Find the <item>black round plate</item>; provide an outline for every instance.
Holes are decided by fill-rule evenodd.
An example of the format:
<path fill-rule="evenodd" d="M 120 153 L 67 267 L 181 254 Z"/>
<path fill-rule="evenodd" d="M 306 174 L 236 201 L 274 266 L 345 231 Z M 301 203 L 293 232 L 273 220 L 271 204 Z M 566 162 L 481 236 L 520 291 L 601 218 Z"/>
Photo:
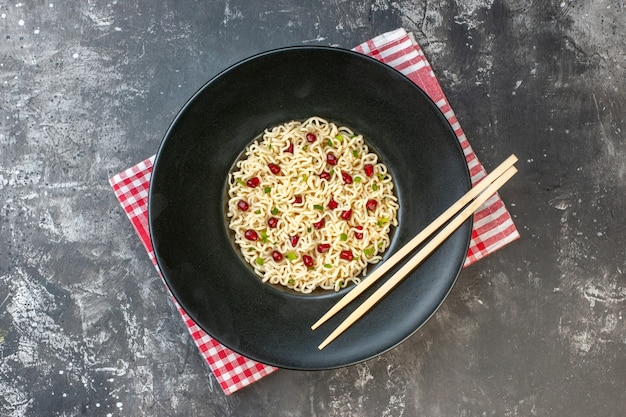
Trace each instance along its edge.
<path fill-rule="evenodd" d="M 362 319 L 322 351 L 316 347 L 355 306 L 349 307 L 314 332 L 309 327 L 347 291 L 317 295 L 302 295 L 280 290 L 263 283 L 241 259 L 233 245 L 226 224 L 225 210 L 227 174 L 243 149 L 266 128 L 295 119 L 303 120 L 314 115 L 345 125 L 360 133 L 391 171 L 400 203 L 399 222 L 386 257 L 408 241 L 470 188 L 469 174 L 461 148 L 449 124 L 434 103 L 413 83 L 391 67 L 352 51 L 328 47 L 290 47 L 260 54 L 236 64 L 218 75 L 201 88 L 180 111 L 166 134 L 155 161 L 149 196 L 149 224 L 155 254 L 164 279 L 178 302 L 198 325 L 222 344 L 247 357 L 278 367 L 307 370 L 336 368 L 369 359 L 393 347 L 414 333 L 440 306 L 456 280 L 467 252 L 471 231 L 471 221 L 467 222 L 431 256 Z M 358 303 L 373 291 L 374 287 L 358 298 Z"/>

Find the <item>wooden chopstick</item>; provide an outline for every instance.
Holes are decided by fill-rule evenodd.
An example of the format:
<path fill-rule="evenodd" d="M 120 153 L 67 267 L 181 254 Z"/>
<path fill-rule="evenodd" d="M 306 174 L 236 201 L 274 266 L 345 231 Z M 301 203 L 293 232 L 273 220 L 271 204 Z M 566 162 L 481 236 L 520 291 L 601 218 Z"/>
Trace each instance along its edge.
<path fill-rule="evenodd" d="M 383 275 L 422 243 L 426 239 L 431 235 L 438 230 L 457 213 L 481 193 L 518 160 L 515 155 L 511 155 L 488 175 L 450 207 L 400 249 L 386 261 L 378 266 L 375 270 L 349 292 L 314 324 L 310 327 L 314 330 L 336 314 L 373 284 Z"/>
<path fill-rule="evenodd" d="M 496 179 L 466 207 L 414 256 L 367 299 L 336 328 L 317 348 L 321 350 L 334 340 L 358 320 L 383 298 L 415 268 L 422 262 L 456 230 L 483 204 L 503 185 L 517 172 L 516 168 L 511 166 L 500 176 Z"/>

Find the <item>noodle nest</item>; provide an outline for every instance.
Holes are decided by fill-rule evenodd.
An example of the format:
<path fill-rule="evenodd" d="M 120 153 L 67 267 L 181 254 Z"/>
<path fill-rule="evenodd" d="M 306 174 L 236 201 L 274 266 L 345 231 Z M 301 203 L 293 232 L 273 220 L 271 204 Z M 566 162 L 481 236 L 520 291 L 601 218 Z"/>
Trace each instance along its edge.
<path fill-rule="evenodd" d="M 317 288 L 336 291 L 351 283 L 358 283 L 369 265 L 379 262 L 390 243 L 390 232 L 397 224 L 398 201 L 393 192 L 393 182 L 386 166 L 369 150 L 362 137 L 346 127 L 337 125 L 319 117 L 312 117 L 304 121 L 293 121 L 268 129 L 256 140 L 245 149 L 243 156 L 229 175 L 228 206 L 229 227 L 234 233 L 234 239 L 244 258 L 264 282 L 281 285 L 302 293 L 310 293 Z"/>

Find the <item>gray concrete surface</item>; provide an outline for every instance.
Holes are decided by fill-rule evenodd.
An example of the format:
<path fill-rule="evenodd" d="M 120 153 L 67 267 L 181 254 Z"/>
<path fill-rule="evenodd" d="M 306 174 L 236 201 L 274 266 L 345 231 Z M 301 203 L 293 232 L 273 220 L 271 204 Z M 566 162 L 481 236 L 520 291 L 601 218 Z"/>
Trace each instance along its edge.
<path fill-rule="evenodd" d="M 140 416 L 624 416 L 626 400 L 626 252 L 624 195 L 626 190 L 626 12 L 623 0 L 522 1 L 518 0 L 372 1 L 320 0 L 96 1 L 0 1 L 0 416 Z M 431 321 L 401 346 L 371 361 L 344 369 L 320 372 L 279 371 L 230 397 L 224 395 L 198 353 L 106 180 L 112 175 L 155 153 L 168 124 L 187 98 L 209 78 L 237 60 L 274 47 L 309 43 L 350 47 L 400 25 L 413 32 L 424 49 L 477 154 L 489 170 L 511 153 L 520 156 L 520 174 L 501 192 L 523 237 L 499 252 L 464 270 L 450 297 Z"/>

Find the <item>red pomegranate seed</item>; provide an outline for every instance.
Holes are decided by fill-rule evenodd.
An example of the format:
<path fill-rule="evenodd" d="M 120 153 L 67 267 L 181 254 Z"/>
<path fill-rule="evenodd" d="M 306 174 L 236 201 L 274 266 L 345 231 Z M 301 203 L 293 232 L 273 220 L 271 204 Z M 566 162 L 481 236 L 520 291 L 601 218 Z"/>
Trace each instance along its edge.
<path fill-rule="evenodd" d="M 355 232 L 354 234 L 355 238 L 360 240 L 363 239 L 363 235 L 364 236 L 362 232 Z M 363 227 L 361 226 L 356 226 L 356 229 L 361 230 L 363 230 Z"/>
<path fill-rule="evenodd" d="M 344 250 L 340 252 L 340 258 L 345 260 L 349 261 L 353 260 L 353 255 L 351 251 L 349 250 Z"/>
<path fill-rule="evenodd" d="M 352 210 L 350 209 L 342 211 L 341 216 L 341 218 L 345 220 L 349 220 L 352 214 Z"/>
<path fill-rule="evenodd" d="M 353 180 L 350 174 L 343 172 L 342 175 L 343 180 L 345 184 L 350 184 L 354 181 Z"/>
<path fill-rule="evenodd" d="M 317 251 L 320 253 L 324 253 L 329 251 L 331 245 L 330 244 L 326 244 L 322 243 L 317 246 Z"/>
<path fill-rule="evenodd" d="M 323 218 L 317 222 L 313 223 L 313 225 L 315 228 L 316 229 L 321 229 L 325 224 L 325 219 Z"/>
<path fill-rule="evenodd" d="M 330 151 L 327 155 L 327 163 L 330 165 L 336 165 L 338 161 L 336 156 L 331 152 Z"/>
<path fill-rule="evenodd" d="M 260 185 L 260 179 L 257 177 L 251 177 L 246 183 L 247 186 L 251 188 L 254 188 Z"/>
<path fill-rule="evenodd" d="M 317 139 L 316 135 L 312 133 L 307 133 L 306 138 L 307 142 L 312 143 L 316 141 Z"/>
<path fill-rule="evenodd" d="M 288 147 L 285 151 L 285 152 L 292 153 L 293 155 L 294 151 L 294 147 L 293 143 L 290 142 L 289 146 Z"/>
<path fill-rule="evenodd" d="M 302 196 L 297 195 L 297 197 L 296 195 L 292 204 L 301 204 L 303 201 Z"/>
<path fill-rule="evenodd" d="M 282 260 L 283 256 L 279 251 L 275 250 L 271 252 L 272 259 L 276 262 L 278 262 Z"/>
<path fill-rule="evenodd" d="M 249 206 L 247 202 L 243 200 L 239 200 L 237 204 L 238 208 L 243 211 L 247 211 L 249 207 Z"/>
<path fill-rule="evenodd" d="M 268 227 L 272 228 L 276 228 L 278 223 L 278 219 L 275 217 L 270 217 L 267 222 L 268 226 Z"/>
<path fill-rule="evenodd" d="M 302 258 L 304 264 L 308 267 L 312 267 L 313 265 L 313 259 L 311 256 L 307 255 L 303 255 Z"/>
<path fill-rule="evenodd" d="M 249 240 L 254 241 L 258 240 L 258 236 L 257 232 L 251 229 L 247 229 L 244 233 L 244 237 Z"/>
<path fill-rule="evenodd" d="M 326 180 L 330 180 L 330 173 L 325 171 L 324 171 L 319 174 L 319 176 L 320 178 Z"/>
<path fill-rule="evenodd" d="M 338 207 L 338 203 L 333 199 L 331 198 L 328 204 L 328 208 L 332 209 L 336 209 Z"/>
<path fill-rule="evenodd" d="M 374 172 L 374 168 L 372 164 L 365 164 L 364 167 L 365 174 L 369 177 L 371 177 L 372 176 Z"/>
<path fill-rule="evenodd" d="M 272 163 L 269 163 L 268 166 L 270 170 L 273 174 L 278 174 L 280 171 L 280 166 L 276 164 Z"/>
<path fill-rule="evenodd" d="M 377 205 L 377 201 L 373 199 L 371 199 L 366 202 L 366 206 L 367 210 L 372 211 L 373 211 L 376 209 Z"/>
<path fill-rule="evenodd" d="M 299 238 L 297 235 L 292 235 L 294 236 L 290 236 L 289 239 L 292 247 L 294 247 L 298 244 Z"/>

